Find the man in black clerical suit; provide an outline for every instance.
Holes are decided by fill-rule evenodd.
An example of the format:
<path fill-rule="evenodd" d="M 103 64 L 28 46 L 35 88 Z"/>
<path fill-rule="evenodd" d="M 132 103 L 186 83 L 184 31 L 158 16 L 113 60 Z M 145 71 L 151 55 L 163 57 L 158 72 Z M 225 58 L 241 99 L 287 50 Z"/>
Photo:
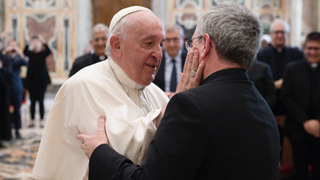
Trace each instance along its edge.
<path fill-rule="evenodd" d="M 270 67 L 273 75 L 275 88 L 276 88 L 276 103 L 272 109 L 275 116 L 279 119 L 283 119 L 285 114 L 285 109 L 282 103 L 281 99 L 280 90 L 282 86 L 283 81 L 283 77 L 285 68 L 288 63 L 301 60 L 304 56 L 302 52 L 297 48 L 293 48 L 286 45 L 286 41 L 288 37 L 290 31 L 290 27 L 288 23 L 281 19 L 275 19 L 270 26 L 269 33 L 271 37 L 271 41 L 269 46 L 259 51 L 256 58 L 260 61 L 267 63 Z M 281 147 L 283 144 L 283 127 L 279 125 L 280 136 L 281 142 Z M 282 151 L 281 154 L 282 156 Z"/>
<path fill-rule="evenodd" d="M 174 24 L 169 24 L 165 26 L 165 33 L 166 39 L 163 45 L 163 55 L 161 63 L 160 68 L 153 82 L 158 86 L 166 93 L 169 98 L 174 94 L 177 85 L 180 79 L 179 73 L 181 73 L 184 65 L 187 52 L 184 47 L 184 32 L 180 25 Z"/>
<path fill-rule="evenodd" d="M 255 60 L 250 70 L 248 71 L 249 79 L 253 81 L 258 91 L 259 91 L 266 101 L 271 109 L 275 106 L 276 102 L 276 90 L 274 85 L 273 76 L 270 68 L 269 65 L 263 62 L 256 60 Z"/>
<path fill-rule="evenodd" d="M 92 37 L 90 41 L 90 43 L 93 49 L 88 53 L 84 55 L 77 58 L 74 62 L 72 67 L 70 71 L 69 78 L 81 69 L 85 67 L 101 61 L 107 59 L 107 55 L 106 57 L 105 52 L 106 45 L 108 38 L 108 31 L 109 31 L 107 26 L 101 23 L 94 25 L 92 32 Z"/>
<path fill-rule="evenodd" d="M 109 143 L 104 128 L 104 118 L 99 118 L 98 132 L 94 135 L 81 134 L 76 137 L 83 142 L 81 146 L 90 159 L 89 166 L 89 180 L 112 179 L 183 180 L 221 180 L 277 180 L 279 175 L 279 135 L 275 119 L 268 105 L 248 77 L 247 70 L 251 67 L 259 47 L 262 31 L 261 24 L 255 15 L 246 6 L 235 4 L 220 4 L 213 7 L 199 17 L 196 30 L 192 38 L 186 42 L 187 49 L 189 50 L 184 70 L 175 95 L 171 98 L 155 135 L 149 147 L 146 159 L 141 166 L 133 164 L 130 160 L 116 152 Z M 182 91 L 190 86 L 195 88 Z"/>
<path fill-rule="evenodd" d="M 4 140 L 9 140 L 12 138 L 11 127 L 11 121 L 9 112 L 11 85 L 12 87 L 12 64 L 9 58 L 4 55 L 0 51 L 0 148 L 1 148 L 5 147 L 2 142 Z"/>
<path fill-rule="evenodd" d="M 285 115 L 285 110 L 280 100 L 280 90 L 282 86 L 283 78 L 284 71 L 287 64 L 291 62 L 303 59 L 303 53 L 297 48 L 293 48 L 285 45 L 290 31 L 290 25 L 285 21 L 280 19 L 276 19 L 271 23 L 269 32 L 271 37 L 271 42 L 269 46 L 259 51 L 256 58 L 260 61 L 267 63 L 270 67 L 273 75 L 275 87 L 277 91 L 277 101 L 273 111 L 275 115 Z"/>
<path fill-rule="evenodd" d="M 307 179 L 308 169 L 310 163 L 312 166 L 312 173 L 313 179 L 320 179 L 320 32 L 312 32 L 307 37 L 303 50 L 306 58 L 304 60 L 288 64 L 287 68 L 286 68 L 283 80 L 283 85 L 281 90 L 282 100 L 286 110 L 285 131 L 291 143 L 293 155 L 294 169 L 294 176 L 295 180 L 303 180 Z"/>

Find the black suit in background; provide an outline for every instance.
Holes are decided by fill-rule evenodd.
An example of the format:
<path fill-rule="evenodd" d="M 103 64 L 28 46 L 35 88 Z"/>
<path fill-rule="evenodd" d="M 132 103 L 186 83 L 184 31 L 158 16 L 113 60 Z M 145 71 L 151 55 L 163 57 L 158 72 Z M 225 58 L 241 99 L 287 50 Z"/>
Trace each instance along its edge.
<path fill-rule="evenodd" d="M 306 179 L 308 164 L 309 160 L 311 160 L 312 168 L 314 173 L 312 177 L 320 179 L 320 139 L 309 134 L 304 130 L 303 123 L 308 120 L 312 119 L 316 119 L 320 121 L 320 63 L 318 63 L 318 67 L 312 70 L 310 64 L 305 60 L 303 61 L 295 62 L 288 65 L 285 72 L 283 85 L 281 90 L 283 103 L 286 109 L 285 131 L 288 137 L 291 142 L 293 154 L 294 165 L 297 175 L 302 179 Z"/>
<path fill-rule="evenodd" d="M 287 64 L 291 62 L 297 61 L 303 59 L 304 56 L 302 51 L 301 51 L 297 48 L 286 47 L 280 52 L 279 52 L 271 45 L 259 51 L 257 55 L 257 59 L 260 61 L 267 63 L 270 67 L 275 81 L 280 79 L 283 78 L 284 71 Z M 277 90 L 277 101 L 273 111 L 275 115 L 284 115 L 285 111 L 283 106 L 280 100 L 280 90 Z"/>
<path fill-rule="evenodd" d="M 276 90 L 274 84 L 273 77 L 272 73 L 268 64 L 255 60 L 250 70 L 248 71 L 249 79 L 253 81 L 256 87 L 261 94 L 264 98 L 268 104 L 271 109 L 275 106 L 276 102 Z"/>
<path fill-rule="evenodd" d="M 81 69 L 85 67 L 96 63 L 102 61 L 99 58 L 99 56 L 94 54 L 95 53 L 90 53 L 86 54 L 77 58 L 74 62 L 70 71 L 69 78 Z M 104 60 L 108 58 L 107 57 L 106 54 Z"/>
<path fill-rule="evenodd" d="M 141 166 L 134 165 L 131 161 L 116 152 L 106 144 L 95 149 L 90 159 L 89 170 L 89 180 L 116 179 L 116 175 L 121 174 L 121 179 L 175 180 L 207 180 L 212 179 L 223 180 L 273 180 L 278 179 L 279 165 L 279 136 L 275 119 L 268 105 L 250 80 L 244 69 L 225 69 L 212 74 L 202 82 L 200 86 L 175 95 L 170 100 L 164 116 L 156 133 L 149 147 L 147 159 Z"/>
<path fill-rule="evenodd" d="M 38 53 L 29 50 L 29 46 L 27 45 L 24 50 L 23 52 L 29 59 L 29 63 L 27 71 L 26 81 L 26 85 L 28 89 L 30 96 L 31 104 L 30 108 L 31 114 L 31 119 L 34 120 L 35 116 L 35 109 L 36 101 L 39 101 L 40 117 L 42 120 L 44 117 L 44 96 L 46 91 L 47 85 L 51 83 L 51 82 L 46 62 L 46 58 L 51 54 L 51 50 L 49 48 L 45 43 L 43 46 L 43 50 L 42 50 Z"/>
<path fill-rule="evenodd" d="M 163 51 L 163 55 L 160 67 L 153 82 L 154 83 L 164 91 L 165 91 L 165 74 L 166 62 L 166 58 L 164 54 L 164 52 Z M 182 69 L 179 71 L 181 72 L 183 71 L 184 63 L 185 65 L 185 60 L 187 55 L 187 51 L 184 49 L 183 48 L 181 55 L 181 65 Z"/>
<path fill-rule="evenodd" d="M 0 148 L 1 146 L 1 140 L 9 140 L 12 138 L 11 129 L 11 120 L 9 117 L 9 113 L 10 95 L 12 83 L 12 71 L 11 67 L 12 67 L 10 59 L 9 59 L 0 52 L 0 59 L 2 62 L 2 68 L 0 68 Z"/>

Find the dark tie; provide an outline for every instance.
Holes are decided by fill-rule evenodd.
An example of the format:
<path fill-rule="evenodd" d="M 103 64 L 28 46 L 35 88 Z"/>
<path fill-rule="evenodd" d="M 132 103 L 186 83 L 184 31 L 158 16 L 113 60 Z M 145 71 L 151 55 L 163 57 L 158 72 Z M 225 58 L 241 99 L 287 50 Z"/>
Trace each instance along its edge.
<path fill-rule="evenodd" d="M 170 85 L 170 90 L 171 92 L 175 92 L 176 91 L 177 81 L 177 75 L 176 70 L 175 61 L 176 60 L 172 59 L 173 66 L 172 71 Z"/>

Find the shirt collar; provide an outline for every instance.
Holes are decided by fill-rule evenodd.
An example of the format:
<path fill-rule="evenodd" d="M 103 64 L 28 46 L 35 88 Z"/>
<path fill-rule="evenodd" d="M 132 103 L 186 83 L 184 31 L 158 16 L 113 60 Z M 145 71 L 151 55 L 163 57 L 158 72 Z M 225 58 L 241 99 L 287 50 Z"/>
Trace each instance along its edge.
<path fill-rule="evenodd" d="M 137 83 L 130 78 L 123 70 L 115 61 L 113 61 L 111 57 L 108 57 L 107 61 L 110 65 L 111 71 L 113 70 L 113 71 L 115 75 L 123 86 L 126 90 L 131 89 L 135 89 L 140 90 L 145 88 L 145 87 Z"/>
<path fill-rule="evenodd" d="M 181 60 L 181 58 L 182 50 L 180 49 L 176 57 L 173 58 L 169 56 L 169 55 L 165 50 L 164 53 L 166 61 L 166 64 L 171 63 L 171 60 L 174 59 L 175 59 L 176 62 L 180 62 Z"/>

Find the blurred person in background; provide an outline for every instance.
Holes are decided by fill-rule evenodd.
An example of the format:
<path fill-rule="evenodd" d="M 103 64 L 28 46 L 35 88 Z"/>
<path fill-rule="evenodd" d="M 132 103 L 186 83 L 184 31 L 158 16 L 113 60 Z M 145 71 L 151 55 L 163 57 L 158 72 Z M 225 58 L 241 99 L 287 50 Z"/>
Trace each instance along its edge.
<path fill-rule="evenodd" d="M 0 54 L 0 148 L 3 148 L 4 146 L 2 142 L 2 141 L 6 140 L 10 140 L 12 136 L 11 131 L 11 120 L 9 117 L 9 112 L 10 96 L 11 78 L 12 76 L 10 68 L 11 67 L 10 62 L 11 61 L 1 53 Z"/>
<path fill-rule="evenodd" d="M 248 72 L 249 79 L 253 81 L 255 86 L 266 101 L 271 109 L 273 109 L 276 103 L 277 98 L 276 97 L 276 90 L 274 85 L 273 76 L 270 68 L 269 65 L 256 59 L 253 64 L 251 68 Z"/>
<path fill-rule="evenodd" d="M 169 24 L 165 26 L 165 34 L 166 38 L 163 45 L 163 55 L 160 67 L 158 72 L 153 82 L 158 86 L 166 93 L 169 98 L 175 93 L 177 85 L 180 79 L 179 74 L 182 72 L 187 54 L 187 52 L 184 46 L 184 32 L 181 26 L 174 24 Z"/>
<path fill-rule="evenodd" d="M 290 28 L 289 24 L 285 21 L 280 19 L 277 19 L 272 22 L 269 32 L 270 33 L 271 39 L 270 45 L 263 49 L 261 49 L 257 55 L 258 60 L 266 63 L 270 66 L 274 80 L 274 84 L 277 91 L 277 101 L 275 107 L 273 111 L 275 115 L 284 115 L 285 111 L 280 99 L 280 90 L 282 86 L 284 70 L 287 64 L 291 62 L 300 60 L 304 57 L 303 53 L 297 48 L 293 48 L 286 45 L 287 38 L 290 32 Z"/>
<path fill-rule="evenodd" d="M 272 73 L 273 77 L 274 85 L 276 89 L 276 102 L 272 110 L 278 122 L 283 122 L 286 112 L 281 100 L 281 95 L 280 90 L 282 86 L 285 67 L 291 62 L 298 61 L 304 58 L 303 52 L 296 48 L 291 47 L 286 45 L 290 31 L 290 27 L 288 23 L 281 19 L 275 19 L 271 24 L 269 29 L 269 33 L 271 37 L 270 45 L 263 49 L 261 49 L 257 55 L 257 60 L 264 62 L 270 66 Z M 283 138 L 284 134 L 283 130 L 283 126 L 279 125 L 278 127 L 280 134 L 280 145 L 283 146 Z M 280 154 L 282 155 L 282 150 Z"/>
<path fill-rule="evenodd" d="M 302 60 L 287 65 L 283 79 L 283 85 L 281 90 L 282 100 L 286 110 L 285 131 L 291 143 L 294 169 L 294 180 L 304 180 L 308 179 L 308 167 L 310 163 L 312 166 L 312 176 L 314 180 L 320 180 L 320 32 L 312 32 L 307 35 L 303 50 L 306 57 Z"/>
<path fill-rule="evenodd" d="M 13 123 L 15 131 L 16 138 L 20 139 L 21 137 L 19 130 L 21 127 L 21 118 L 20 109 L 22 102 L 22 95 L 24 88 L 20 74 L 21 70 L 21 66 L 27 66 L 28 62 L 24 59 L 24 55 L 22 51 L 17 44 L 17 43 L 14 39 L 10 38 L 9 37 L 6 41 L 5 47 L 1 54 L 5 55 L 9 60 L 10 58 L 12 69 L 12 90 L 10 91 L 11 97 L 11 103 L 13 107 Z"/>
<path fill-rule="evenodd" d="M 40 116 L 40 127 L 44 127 L 44 115 L 45 111 L 44 104 L 44 98 L 47 86 L 51 82 L 46 62 L 46 58 L 51 54 L 51 51 L 45 42 L 42 36 L 33 35 L 31 38 L 29 45 L 26 46 L 23 52 L 29 59 L 29 63 L 27 71 L 26 81 L 26 85 L 28 89 L 30 97 L 31 102 L 30 109 L 31 120 L 29 126 L 32 129 L 35 125 L 34 123 L 35 119 L 35 112 L 36 102 L 40 103 L 39 104 Z"/>
<path fill-rule="evenodd" d="M 69 78 L 81 69 L 85 67 L 96 63 L 107 59 L 107 55 L 105 53 L 106 45 L 108 38 L 108 34 L 109 28 L 105 25 L 101 23 L 99 23 L 94 26 L 92 30 L 92 37 L 90 41 L 91 46 L 90 47 L 89 52 L 84 55 L 77 58 L 74 62 L 70 71 Z"/>

